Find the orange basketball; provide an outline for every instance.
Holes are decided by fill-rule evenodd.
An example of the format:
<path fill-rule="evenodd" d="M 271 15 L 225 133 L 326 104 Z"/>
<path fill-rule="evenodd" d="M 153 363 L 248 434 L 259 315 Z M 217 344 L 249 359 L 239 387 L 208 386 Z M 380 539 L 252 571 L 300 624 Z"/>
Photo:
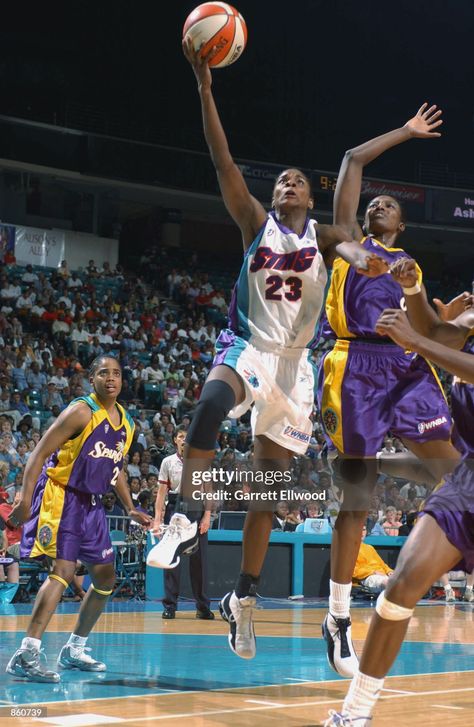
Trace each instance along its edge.
<path fill-rule="evenodd" d="M 236 61 L 244 50 L 247 40 L 247 30 L 245 22 L 241 14 L 232 6 L 223 2 L 208 2 L 200 5 L 194 9 L 186 19 L 183 29 L 183 38 L 189 36 L 196 51 L 201 49 L 201 55 L 206 56 L 215 46 L 217 50 L 216 55 L 210 60 L 209 65 L 216 68 L 228 66 Z"/>

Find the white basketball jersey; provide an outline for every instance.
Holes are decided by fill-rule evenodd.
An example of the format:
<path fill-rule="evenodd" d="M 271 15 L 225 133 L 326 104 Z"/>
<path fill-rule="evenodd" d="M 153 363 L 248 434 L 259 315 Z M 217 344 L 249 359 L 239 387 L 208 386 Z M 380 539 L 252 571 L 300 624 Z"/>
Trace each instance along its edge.
<path fill-rule="evenodd" d="M 259 342 L 274 350 L 278 348 L 308 348 L 317 339 L 319 322 L 324 303 L 328 277 L 325 265 L 317 243 L 315 220 L 308 219 L 303 234 L 299 236 L 278 222 L 271 212 L 258 235 L 246 253 L 241 271 L 233 292 L 229 313 L 229 326 L 236 334 L 258 347 Z"/>

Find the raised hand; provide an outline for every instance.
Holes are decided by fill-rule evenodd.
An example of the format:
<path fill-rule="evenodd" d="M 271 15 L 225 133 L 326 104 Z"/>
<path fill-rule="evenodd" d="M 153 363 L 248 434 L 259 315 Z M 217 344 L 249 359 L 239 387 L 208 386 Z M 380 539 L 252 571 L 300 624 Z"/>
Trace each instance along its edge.
<path fill-rule="evenodd" d="M 389 271 L 395 282 L 399 283 L 400 286 L 404 288 L 409 288 L 414 286 L 417 284 L 418 278 L 415 260 L 407 257 L 400 258 L 391 265 Z"/>
<path fill-rule="evenodd" d="M 182 42 L 183 53 L 192 67 L 198 83 L 199 87 L 210 87 L 212 84 L 212 77 L 208 62 L 217 50 L 215 48 L 210 51 L 205 58 L 200 56 L 200 49 L 195 52 L 191 38 L 186 35 Z"/>
<path fill-rule="evenodd" d="M 411 136 L 418 138 L 433 138 L 442 136 L 436 130 L 444 121 L 440 118 L 443 111 L 439 110 L 435 104 L 428 107 L 428 103 L 424 103 L 420 108 L 415 116 L 406 122 L 405 126 L 409 131 Z"/>
<path fill-rule="evenodd" d="M 439 318 L 443 321 L 447 322 L 453 320 L 463 313 L 466 309 L 474 306 L 474 296 L 468 292 L 464 292 L 454 298 L 445 305 L 440 299 L 434 298 L 433 301 L 436 307 Z"/>

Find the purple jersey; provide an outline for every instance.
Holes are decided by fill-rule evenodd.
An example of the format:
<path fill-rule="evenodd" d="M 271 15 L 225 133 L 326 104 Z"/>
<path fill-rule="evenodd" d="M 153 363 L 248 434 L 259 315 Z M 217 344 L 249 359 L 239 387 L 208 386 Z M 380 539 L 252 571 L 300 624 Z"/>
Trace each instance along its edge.
<path fill-rule="evenodd" d="M 50 459 L 46 465 L 46 474 L 54 483 L 78 490 L 95 494 L 104 494 L 111 485 L 115 485 L 119 474 L 123 467 L 123 458 L 127 453 L 133 439 L 134 422 L 124 409 L 117 403 L 117 408 L 121 415 L 121 423 L 115 427 L 97 397 L 93 394 L 86 397 L 81 397 L 72 401 L 70 407 L 82 402 L 91 408 L 91 420 L 80 434 L 65 443 Z"/>
<path fill-rule="evenodd" d="M 334 263 L 326 305 L 326 312 L 329 325 L 338 338 L 376 338 L 375 325 L 382 312 L 387 308 L 404 308 L 403 294 L 400 285 L 387 273 L 373 279 L 360 274 L 344 260 L 337 258 Z M 390 265 L 402 257 L 411 257 L 399 248 L 388 248 L 374 238 L 366 237 L 360 242 L 364 249 L 381 257 Z M 421 271 L 417 266 L 418 282 L 421 283 L 422 277 Z"/>

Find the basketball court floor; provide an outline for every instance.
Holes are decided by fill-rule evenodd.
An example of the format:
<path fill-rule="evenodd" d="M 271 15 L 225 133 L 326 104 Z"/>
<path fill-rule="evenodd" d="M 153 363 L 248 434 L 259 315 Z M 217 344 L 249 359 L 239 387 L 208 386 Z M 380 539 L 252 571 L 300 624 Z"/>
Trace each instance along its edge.
<path fill-rule="evenodd" d="M 32 605 L 4 606 L 0 611 L 0 725 L 58 725 L 62 727 L 93 725 L 149 725 L 206 727 L 252 725 L 289 725 L 297 727 L 321 725 L 330 709 L 339 709 L 349 682 L 337 677 L 327 665 L 320 627 L 328 604 L 322 601 L 300 602 L 262 600 L 263 609 L 256 612 L 257 656 L 253 661 L 243 661 L 228 650 L 226 625 L 216 612 L 216 621 L 196 621 L 193 604 L 182 604 L 174 621 L 162 621 L 160 602 L 111 602 L 89 640 L 94 656 L 109 665 L 106 673 L 62 672 L 61 684 L 36 684 L 11 677 L 4 672 L 8 658 L 20 643 Z M 465 725 L 472 722 L 474 710 L 474 605 L 465 603 L 423 602 L 416 610 L 410 626 L 408 638 L 387 681 L 372 724 L 376 725 Z M 50 668 L 73 627 L 78 604 L 61 604 L 43 643 Z M 357 649 L 361 648 L 373 610 L 366 602 L 353 608 L 353 632 Z M 39 718 L 33 709 L 43 709 Z"/>

